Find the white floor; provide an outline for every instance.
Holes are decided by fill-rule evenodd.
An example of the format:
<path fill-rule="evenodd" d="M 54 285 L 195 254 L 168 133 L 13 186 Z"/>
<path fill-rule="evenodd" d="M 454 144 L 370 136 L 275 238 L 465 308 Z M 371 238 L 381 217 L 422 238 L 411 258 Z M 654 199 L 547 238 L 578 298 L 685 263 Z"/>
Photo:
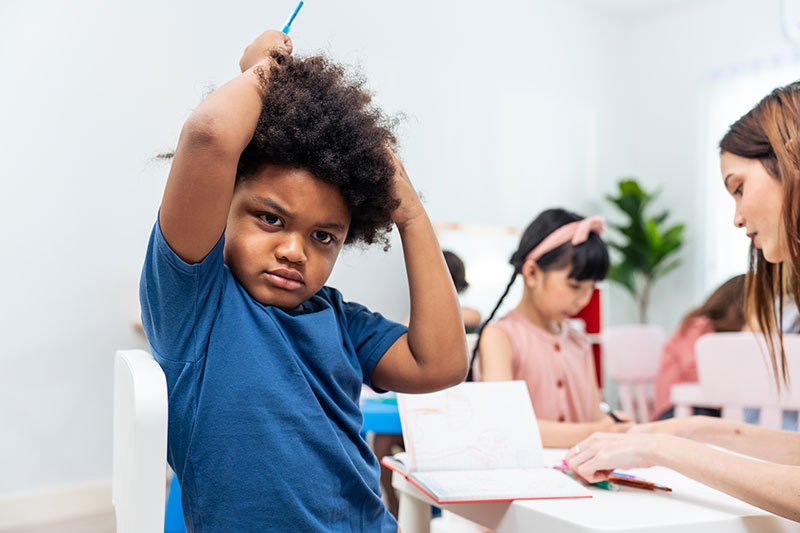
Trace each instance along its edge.
<path fill-rule="evenodd" d="M 110 513 L 82 518 L 82 519 L 51 523 L 46 525 L 41 525 L 21 528 L 7 529 L 0 529 L 0 533 L 114 533 L 116 529 L 115 526 L 115 517 L 112 510 Z"/>

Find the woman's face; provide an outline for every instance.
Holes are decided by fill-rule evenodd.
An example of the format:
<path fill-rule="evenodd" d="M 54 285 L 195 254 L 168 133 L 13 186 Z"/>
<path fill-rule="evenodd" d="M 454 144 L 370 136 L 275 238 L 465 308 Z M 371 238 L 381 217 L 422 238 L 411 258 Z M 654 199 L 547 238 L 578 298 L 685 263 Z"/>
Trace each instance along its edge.
<path fill-rule="evenodd" d="M 721 170 L 726 189 L 734 198 L 736 205 L 734 226 L 745 228 L 755 247 L 761 249 L 765 259 L 771 263 L 778 263 L 789 259 L 789 251 L 781 217 L 782 205 L 782 188 L 780 183 L 768 173 L 760 161 L 735 155 L 724 151 L 721 156 Z"/>

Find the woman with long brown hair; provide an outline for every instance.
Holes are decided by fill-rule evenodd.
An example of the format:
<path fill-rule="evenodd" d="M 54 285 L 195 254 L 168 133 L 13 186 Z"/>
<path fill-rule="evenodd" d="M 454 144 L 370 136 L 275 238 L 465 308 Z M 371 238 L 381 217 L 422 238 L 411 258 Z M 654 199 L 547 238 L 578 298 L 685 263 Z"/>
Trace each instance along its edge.
<path fill-rule="evenodd" d="M 720 143 L 722 176 L 725 188 L 736 202 L 734 225 L 745 230 L 752 241 L 746 284 L 745 309 L 754 329 L 764 333 L 770 353 L 774 378 L 779 386 L 786 381 L 786 362 L 780 328 L 784 294 L 792 294 L 795 303 L 800 302 L 800 236 L 798 227 L 800 223 L 800 81 L 774 90 L 731 126 Z M 700 416 L 636 425 L 626 434 L 597 433 L 572 448 L 566 456 L 571 469 L 589 482 L 604 480 L 612 469 L 662 465 L 768 511 L 800 522 L 800 433 L 772 430 L 739 422 Z M 711 448 L 702 443 L 708 443 L 770 462 L 758 461 Z"/>

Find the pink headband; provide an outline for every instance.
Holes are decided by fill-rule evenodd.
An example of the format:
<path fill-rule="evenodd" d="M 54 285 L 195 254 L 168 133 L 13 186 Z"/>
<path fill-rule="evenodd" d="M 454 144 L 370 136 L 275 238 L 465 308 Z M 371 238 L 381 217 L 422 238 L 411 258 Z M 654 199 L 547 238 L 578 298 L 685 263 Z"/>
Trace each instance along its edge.
<path fill-rule="evenodd" d="M 542 241 L 526 256 L 525 261 L 532 259 L 536 261 L 547 253 L 570 241 L 573 246 L 578 245 L 584 242 L 588 239 L 590 232 L 594 232 L 599 235 L 605 230 L 605 222 L 602 216 L 596 215 L 573 222 L 560 227 L 555 230 Z"/>

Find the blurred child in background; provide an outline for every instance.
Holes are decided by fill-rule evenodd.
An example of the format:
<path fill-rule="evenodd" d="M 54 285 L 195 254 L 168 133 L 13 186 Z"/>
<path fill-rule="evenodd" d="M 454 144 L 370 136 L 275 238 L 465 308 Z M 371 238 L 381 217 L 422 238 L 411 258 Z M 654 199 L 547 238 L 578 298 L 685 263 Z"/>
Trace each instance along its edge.
<path fill-rule="evenodd" d="M 466 277 L 465 266 L 460 257 L 453 252 L 445 250 L 443 254 L 457 293 L 460 295 L 469 287 Z M 475 332 L 480 324 L 481 316 L 478 310 L 468 307 L 462 306 L 462 315 L 464 322 L 466 332 L 469 333 Z"/>
<path fill-rule="evenodd" d="M 683 319 L 680 325 L 663 349 L 659 372 L 655 384 L 654 416 L 655 420 L 671 418 L 674 414 L 674 407 L 670 401 L 670 389 L 674 384 L 698 381 L 694 347 L 698 338 L 706 333 L 741 331 L 746 322 L 744 312 L 745 274 L 732 277 L 715 290 L 701 306 L 689 312 Z M 710 416 L 720 416 L 720 409 L 694 407 L 694 413 Z"/>
<path fill-rule="evenodd" d="M 503 294 L 481 330 L 473 358 L 478 355 L 481 381 L 525 380 L 529 391 L 544 447 L 569 447 L 596 431 L 624 431 L 630 424 L 618 424 L 601 410 L 592 352 L 588 338 L 569 324 L 568 319 L 587 305 L 597 282 L 605 278 L 609 268 L 608 250 L 600 237 L 604 224 L 601 217 L 584 218 L 562 209 L 549 209 L 540 214 L 528 227 L 522 236 L 518 249 L 510 259 L 514 272 Z M 524 280 L 524 293 L 517 307 L 495 323 L 489 324 L 519 274 Z"/>

